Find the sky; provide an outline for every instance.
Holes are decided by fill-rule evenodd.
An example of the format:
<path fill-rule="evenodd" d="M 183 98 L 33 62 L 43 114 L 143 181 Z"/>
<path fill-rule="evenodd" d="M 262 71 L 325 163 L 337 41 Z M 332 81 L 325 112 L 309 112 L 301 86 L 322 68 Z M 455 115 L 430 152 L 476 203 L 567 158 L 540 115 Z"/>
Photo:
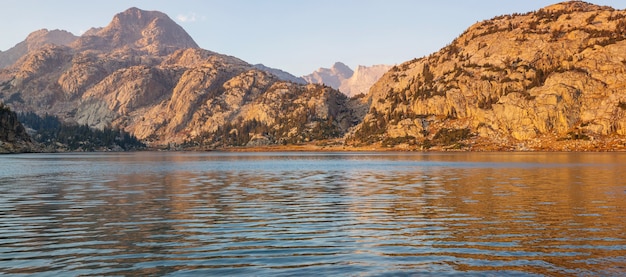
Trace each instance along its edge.
<path fill-rule="evenodd" d="M 441 49 L 474 23 L 500 15 L 533 11 L 560 1 L 450 0 L 425 1 L 417 0 L 168 0 L 108 0 L 104 1 L 66 0 L 3 0 L 0 11 L 0 51 L 5 51 L 26 38 L 29 33 L 43 28 L 67 30 L 78 36 L 92 27 L 105 27 L 114 15 L 132 7 L 163 12 L 182 26 L 202 48 L 240 58 L 251 64 L 259 63 L 284 70 L 298 76 L 306 75 L 321 67 L 329 67 L 339 60 L 354 69 L 359 65 L 387 64 L 392 65 L 428 55 Z M 617 9 L 626 9 L 626 0 L 592 0 L 594 4 L 611 6 Z"/>

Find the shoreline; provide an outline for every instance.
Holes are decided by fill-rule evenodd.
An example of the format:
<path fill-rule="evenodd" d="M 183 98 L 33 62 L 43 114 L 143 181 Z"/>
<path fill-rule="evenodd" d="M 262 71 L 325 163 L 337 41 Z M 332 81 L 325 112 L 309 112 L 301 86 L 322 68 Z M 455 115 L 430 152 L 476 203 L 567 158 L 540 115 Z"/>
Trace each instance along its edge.
<path fill-rule="evenodd" d="M 126 152 L 158 152 L 162 151 L 183 152 L 248 152 L 252 153 L 259 152 L 375 152 L 438 153 L 456 153 L 463 152 L 470 153 L 474 152 L 479 153 L 489 152 L 512 153 L 556 153 L 560 152 L 567 153 L 585 153 L 626 152 L 626 144 L 620 143 L 605 143 L 596 144 L 585 142 L 564 142 L 552 143 L 548 145 L 537 145 L 521 143 L 515 146 L 507 145 L 498 145 L 477 143 L 471 144 L 444 146 L 435 146 L 428 148 L 421 148 L 417 146 L 407 145 L 384 146 L 380 144 L 375 144 L 363 146 L 351 146 L 337 143 L 309 142 L 309 143 L 286 145 L 242 146 L 225 147 L 221 148 L 195 147 L 171 147 L 164 145 L 147 147 L 144 149 L 137 149 L 121 151 L 110 149 L 103 149 L 95 151 L 64 151 L 61 149 L 49 149 L 42 151 L 36 151 L 44 149 L 29 149 L 32 151 L 4 152 L 0 152 L 0 155 L 5 154 L 38 153 L 103 153 Z"/>

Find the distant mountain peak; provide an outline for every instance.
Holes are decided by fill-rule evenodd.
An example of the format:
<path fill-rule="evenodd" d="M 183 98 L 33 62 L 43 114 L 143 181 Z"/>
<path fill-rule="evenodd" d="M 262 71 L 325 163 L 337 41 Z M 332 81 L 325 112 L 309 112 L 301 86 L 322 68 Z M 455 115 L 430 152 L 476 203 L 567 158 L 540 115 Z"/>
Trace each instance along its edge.
<path fill-rule="evenodd" d="M 196 42 L 189 36 L 185 30 L 165 14 L 157 11 L 146 11 L 133 7 L 115 15 L 109 25 L 100 29 L 93 29 L 83 35 L 74 46 L 79 49 L 89 49 L 105 51 L 113 51 L 117 49 L 129 48 L 144 51 L 150 54 L 159 55 L 169 54 L 179 49 L 190 48 L 198 48 Z"/>
<path fill-rule="evenodd" d="M 340 87 L 343 80 L 350 78 L 354 73 L 354 71 L 344 64 L 340 62 L 335 62 L 331 68 L 320 68 L 312 73 L 306 76 L 302 76 L 308 83 L 319 84 L 324 84 L 336 89 Z"/>
<path fill-rule="evenodd" d="M 343 63 L 341 62 L 336 62 L 331 68 L 332 71 L 341 76 L 345 78 L 350 78 L 354 73 L 354 71 L 349 67 Z"/>
<path fill-rule="evenodd" d="M 323 84 L 339 90 L 348 96 L 354 96 L 363 93 L 367 93 L 372 85 L 387 71 L 392 67 L 385 65 L 363 66 L 359 65 L 356 70 L 353 70 L 342 62 L 335 62 L 331 68 L 320 68 L 311 74 L 301 77 L 310 83 L 319 84 Z"/>

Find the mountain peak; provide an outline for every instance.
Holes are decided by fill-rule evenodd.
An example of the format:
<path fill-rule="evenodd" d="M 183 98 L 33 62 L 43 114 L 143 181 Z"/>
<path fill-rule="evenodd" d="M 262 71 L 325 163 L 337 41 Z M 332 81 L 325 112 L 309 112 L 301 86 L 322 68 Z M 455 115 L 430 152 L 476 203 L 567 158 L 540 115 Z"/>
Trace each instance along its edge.
<path fill-rule="evenodd" d="M 75 46 L 80 49 L 91 49 L 105 51 L 128 48 L 144 51 L 151 54 L 160 55 L 170 54 L 176 50 L 186 48 L 197 48 L 198 46 L 182 27 L 177 24 L 165 14 L 157 11 L 147 11 L 132 7 L 115 15 L 109 25 L 101 29 L 95 29 L 87 33 L 80 38 Z"/>

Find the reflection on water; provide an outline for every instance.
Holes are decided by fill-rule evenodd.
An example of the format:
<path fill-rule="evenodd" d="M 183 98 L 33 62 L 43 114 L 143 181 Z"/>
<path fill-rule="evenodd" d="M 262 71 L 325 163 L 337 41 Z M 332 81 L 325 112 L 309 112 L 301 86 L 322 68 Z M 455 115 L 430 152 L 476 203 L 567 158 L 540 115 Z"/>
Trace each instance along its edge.
<path fill-rule="evenodd" d="M 373 153 L 118 153 L 114 154 L 54 154 L 13 155 L 0 157 L 0 273 L 32 275 L 314 275 L 476 274 L 563 275 L 626 275 L 626 155 L 622 154 L 498 153 L 423 154 Z"/>

